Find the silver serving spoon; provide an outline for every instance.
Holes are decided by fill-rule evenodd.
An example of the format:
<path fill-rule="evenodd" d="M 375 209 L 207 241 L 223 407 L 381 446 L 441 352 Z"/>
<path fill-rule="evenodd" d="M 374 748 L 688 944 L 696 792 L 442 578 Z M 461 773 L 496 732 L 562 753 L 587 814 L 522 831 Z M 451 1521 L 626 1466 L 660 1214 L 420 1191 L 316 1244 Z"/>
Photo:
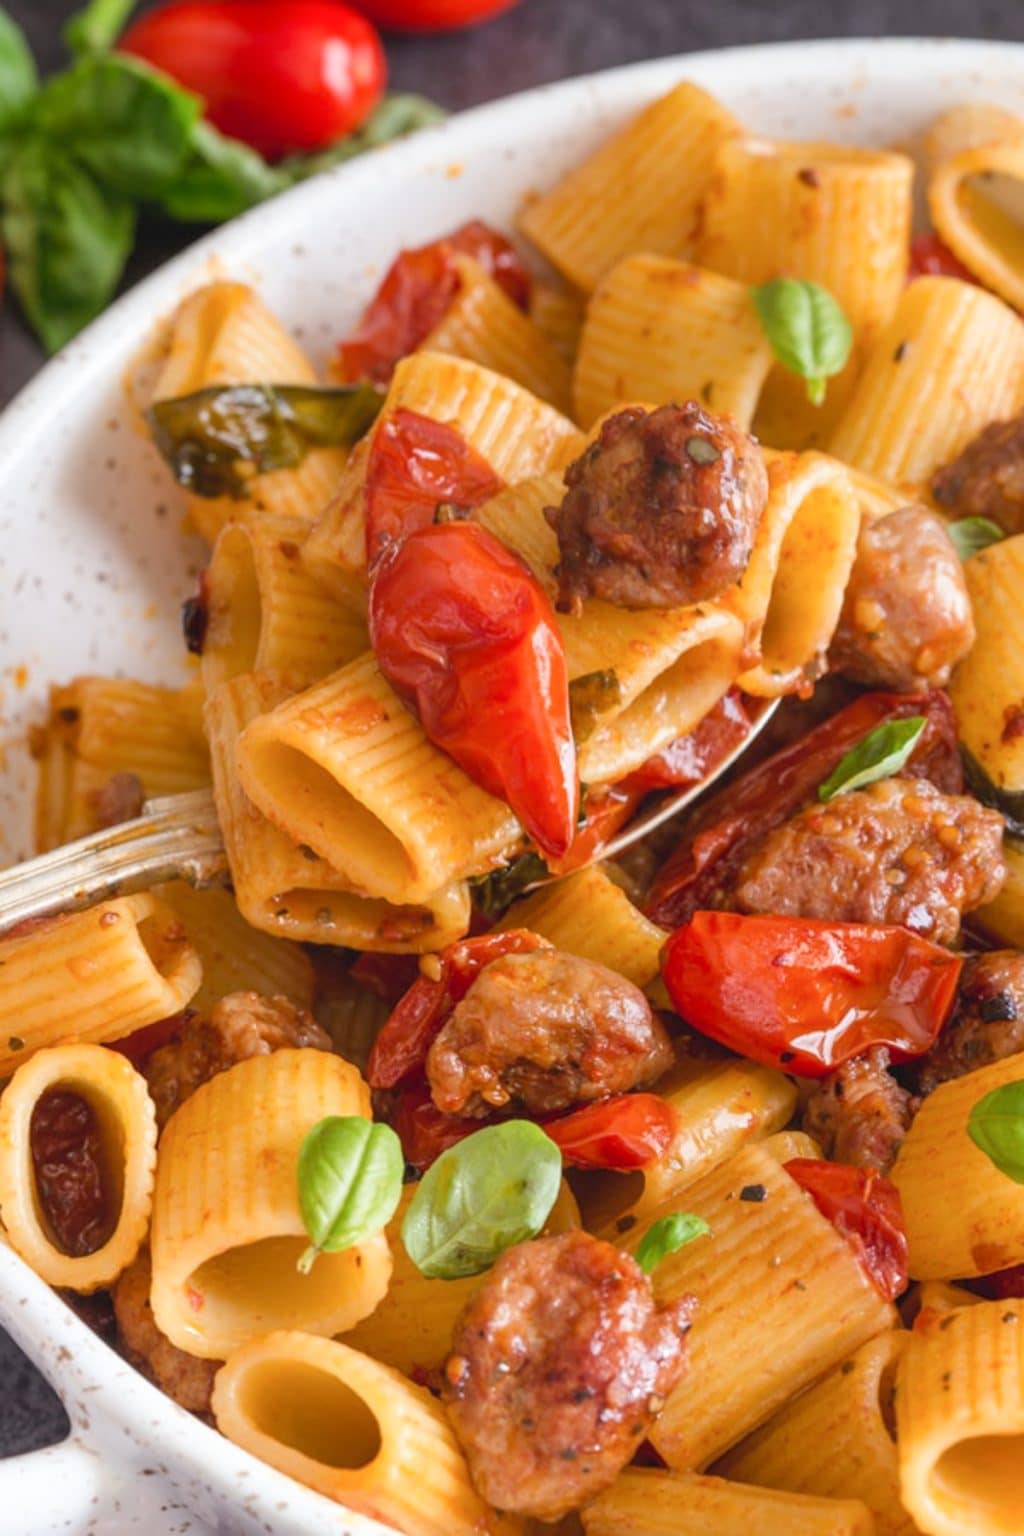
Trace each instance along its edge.
<path fill-rule="evenodd" d="M 131 893 L 171 879 L 183 879 L 198 887 L 224 882 L 230 873 L 211 790 L 201 790 L 149 800 L 139 817 L 58 847 L 53 851 L 0 872 L 0 936 L 26 920 L 81 909 L 110 898 Z M 702 781 L 675 792 L 666 792 L 591 857 L 588 864 L 616 856 L 691 805 L 731 767 L 763 730 L 781 701 L 773 701 L 764 708 L 746 736 Z"/>

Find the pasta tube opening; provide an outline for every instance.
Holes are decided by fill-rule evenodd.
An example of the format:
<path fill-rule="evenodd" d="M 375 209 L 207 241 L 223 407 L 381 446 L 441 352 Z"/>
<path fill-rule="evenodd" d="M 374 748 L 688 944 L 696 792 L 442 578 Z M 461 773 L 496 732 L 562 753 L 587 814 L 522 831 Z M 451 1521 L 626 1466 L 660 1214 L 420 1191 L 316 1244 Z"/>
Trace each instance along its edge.
<path fill-rule="evenodd" d="M 373 1461 L 380 1452 L 382 1441 L 379 1423 L 371 1405 L 338 1375 L 299 1359 L 259 1360 L 240 1376 L 237 1398 L 237 1406 L 259 1432 L 308 1457 L 334 1469 L 359 1470 Z"/>
<path fill-rule="evenodd" d="M 1024 1433 L 993 1433 L 966 1439 L 950 1447 L 939 1457 L 932 1474 L 932 1481 L 938 1495 L 964 1524 L 963 1529 L 976 1529 L 979 1521 L 984 1522 L 986 1529 L 995 1532 L 1016 1533 L 1020 1527 L 1021 1493 L 1020 1480 L 1024 1457 Z"/>
<path fill-rule="evenodd" d="M 318 1320 L 336 1311 L 340 1300 L 359 1286 L 364 1262 L 359 1247 L 334 1254 L 321 1252 L 307 1274 L 297 1268 L 300 1256 L 308 1248 L 309 1238 L 304 1235 L 267 1237 L 225 1249 L 196 1268 L 183 1282 L 187 1299 L 202 1312 L 204 1331 L 228 1334 L 244 1315 L 260 1333 L 287 1325 L 313 1327 Z"/>

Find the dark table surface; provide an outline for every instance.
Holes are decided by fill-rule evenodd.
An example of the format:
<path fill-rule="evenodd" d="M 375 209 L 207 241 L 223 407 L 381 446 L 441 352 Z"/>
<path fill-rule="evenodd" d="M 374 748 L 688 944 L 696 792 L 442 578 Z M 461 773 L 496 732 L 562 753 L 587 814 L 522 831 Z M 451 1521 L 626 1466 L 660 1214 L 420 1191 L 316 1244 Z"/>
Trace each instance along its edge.
<path fill-rule="evenodd" d="M 815 37 L 917 34 L 1024 40 L 1024 5 L 1018 0 L 919 0 L 912 8 L 902 0 L 857 0 L 852 4 L 823 4 L 821 0 L 525 0 L 520 7 L 482 28 L 445 37 L 388 39 L 392 86 L 419 91 L 455 110 L 545 82 L 660 55 L 719 46 Z M 67 1425 L 59 1402 L 0 1331 L 0 1455 L 21 1452 L 56 1441 L 64 1435 Z M 42 71 L 58 68 L 63 58 L 58 32 L 64 19 L 79 6 L 76 0 L 7 0 L 7 8 L 29 35 Z M 0 314 L 0 404 L 5 403 L 42 363 L 43 355 L 8 304 Z M 164 228 L 145 231 L 127 278 L 135 281 L 186 243 L 188 232 Z"/>

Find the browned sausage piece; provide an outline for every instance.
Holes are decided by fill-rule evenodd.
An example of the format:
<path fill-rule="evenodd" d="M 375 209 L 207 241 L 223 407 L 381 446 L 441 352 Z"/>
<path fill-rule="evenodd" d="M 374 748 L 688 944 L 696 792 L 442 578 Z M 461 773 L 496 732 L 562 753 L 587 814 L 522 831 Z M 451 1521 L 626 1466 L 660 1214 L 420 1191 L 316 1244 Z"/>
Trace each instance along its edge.
<path fill-rule="evenodd" d="M 197 1358 L 175 1347 L 156 1324 L 150 1303 L 151 1269 L 149 1252 L 144 1248 L 132 1264 L 119 1277 L 112 1294 L 119 1339 L 129 1359 L 149 1376 L 162 1390 L 183 1407 L 195 1413 L 208 1413 L 214 1378 L 222 1362 Z"/>
<path fill-rule="evenodd" d="M 975 955 L 968 960 L 962 973 L 957 1008 L 932 1049 L 920 1062 L 918 1081 L 920 1092 L 926 1095 L 943 1082 L 959 1077 L 1024 1050 L 1024 953 L 1008 950 Z"/>
<path fill-rule="evenodd" d="M 813 1086 L 803 1108 L 803 1129 L 820 1143 L 824 1156 L 838 1162 L 888 1171 L 911 1124 L 918 1102 L 889 1071 L 889 1053 L 887 1047 L 873 1047 L 862 1055 L 848 1061 Z"/>
<path fill-rule="evenodd" d="M 1001 851 L 1004 818 L 970 797 L 944 795 L 927 782 L 892 778 L 811 806 L 767 835 L 752 851 L 741 870 L 730 904 L 743 912 L 810 917 L 826 920 L 902 925 L 943 945 L 956 939 L 962 914 L 995 898 L 1006 876 Z"/>
<path fill-rule="evenodd" d="M 194 1014 L 187 1016 L 175 1040 L 153 1052 L 142 1065 L 156 1109 L 158 1126 L 162 1128 L 177 1108 L 203 1083 L 241 1061 L 257 1055 L 265 1055 L 282 1048 L 309 1047 L 324 1050 L 332 1050 L 330 1038 L 309 1013 L 282 996 L 268 998 L 253 992 L 235 992 L 218 1001 L 207 1020 Z"/>
<path fill-rule="evenodd" d="M 493 1506 L 544 1520 L 555 1520 L 607 1487 L 632 1457 L 685 1368 L 684 1343 L 694 1305 L 688 1296 L 660 1307 L 654 1304 L 650 1282 L 633 1259 L 581 1230 L 517 1245 L 502 1256 L 464 1308 L 454 1330 L 452 1351 L 444 1367 L 443 1396 L 478 1491 Z"/>
<path fill-rule="evenodd" d="M 982 516 L 993 520 L 1010 535 L 1024 531 L 1024 417 L 1024 413 L 1010 420 L 990 423 L 953 461 L 936 472 L 931 487 L 935 500 L 959 517 Z"/>
<path fill-rule="evenodd" d="M 643 993 L 626 979 L 594 962 L 549 948 L 497 958 L 483 969 L 432 1044 L 427 1059 L 427 1075 L 436 1107 L 448 1113 L 475 1117 L 513 1101 L 532 1113 L 548 1113 L 654 1082 L 673 1064 L 670 1040 Z"/>
<path fill-rule="evenodd" d="M 911 691 L 944 686 L 954 666 L 974 644 L 974 623 L 960 559 L 940 518 L 922 506 L 907 506 L 864 525 L 829 658 L 831 667 L 868 686 Z"/>
<path fill-rule="evenodd" d="M 567 491 L 560 507 L 545 510 L 559 540 L 559 609 L 576 612 L 583 598 L 596 597 L 626 608 L 675 607 L 715 597 L 737 580 L 747 565 L 768 493 L 768 477 L 759 445 L 729 417 L 711 415 L 692 400 L 683 406 L 665 404 L 650 412 L 638 407 L 627 408 L 606 419 L 596 440 L 565 472 Z"/>

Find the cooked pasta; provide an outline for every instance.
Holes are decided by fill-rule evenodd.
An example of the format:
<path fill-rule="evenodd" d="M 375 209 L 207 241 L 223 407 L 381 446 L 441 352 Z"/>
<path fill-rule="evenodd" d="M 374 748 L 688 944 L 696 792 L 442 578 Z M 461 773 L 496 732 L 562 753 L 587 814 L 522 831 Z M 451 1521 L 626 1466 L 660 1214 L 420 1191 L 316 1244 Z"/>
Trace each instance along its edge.
<path fill-rule="evenodd" d="M 1024 127 L 1018 119 L 1015 131 L 1010 136 L 944 156 L 932 172 L 928 187 L 928 201 L 933 222 L 945 242 L 978 280 L 1018 310 L 1024 305 L 1024 236 L 1012 202 L 1024 171 Z"/>
<path fill-rule="evenodd" d="M 269 996 L 283 995 L 307 1009 L 312 1006 L 314 991 L 314 968 L 308 953 L 295 943 L 263 933 L 246 922 L 233 895 L 220 887 L 197 889 L 182 881 L 174 881 L 158 888 L 158 898 L 178 916 L 189 941 L 200 959 L 203 980 L 189 1003 L 196 1010 L 203 1013 L 223 996 L 243 989 Z"/>
<path fill-rule="evenodd" d="M 751 1488 L 716 1477 L 632 1467 L 581 1513 L 585 1536 L 776 1536 L 784 1530 L 787 1536 L 872 1536 L 875 1529 L 866 1506 L 856 1501 L 814 1497 L 767 1488 Z"/>
<path fill-rule="evenodd" d="M 556 947 L 607 966 L 642 987 L 653 980 L 659 970 L 661 949 L 667 933 L 648 920 L 606 870 L 596 864 L 540 890 L 512 906 L 497 926 L 524 928 L 541 935 Z"/>
<path fill-rule="evenodd" d="M 1024 790 L 1024 732 L 1017 727 L 1024 719 L 1020 704 L 1024 696 L 1024 649 L 1017 638 L 1024 571 L 1024 537 L 1019 536 L 994 544 L 968 559 L 964 571 L 978 633 L 971 651 L 958 668 L 950 688 L 961 741 L 996 787 L 1012 794 Z"/>

